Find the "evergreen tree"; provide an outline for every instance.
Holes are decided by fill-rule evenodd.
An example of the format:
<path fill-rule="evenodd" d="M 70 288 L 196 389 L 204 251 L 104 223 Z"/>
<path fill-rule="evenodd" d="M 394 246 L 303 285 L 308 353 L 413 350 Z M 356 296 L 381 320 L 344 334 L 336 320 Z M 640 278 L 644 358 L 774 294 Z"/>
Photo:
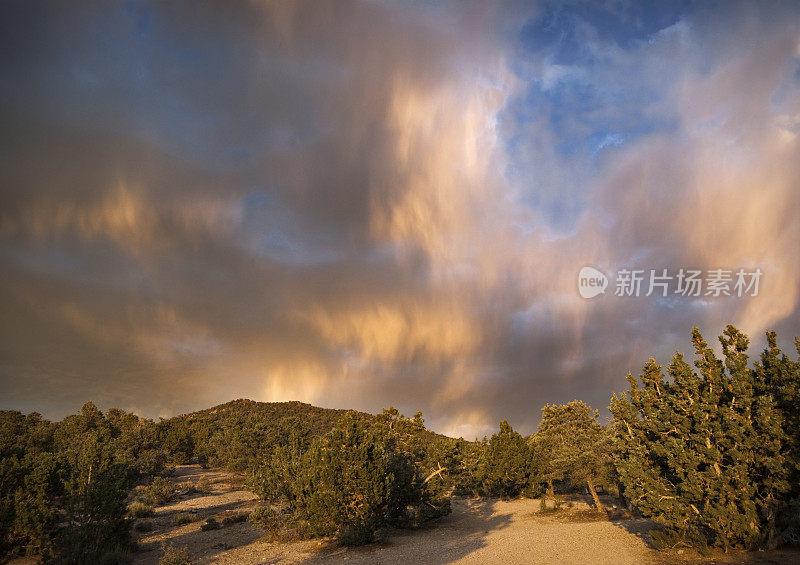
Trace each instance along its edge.
<path fill-rule="evenodd" d="M 598 421 L 598 413 L 581 401 L 574 401 L 564 405 L 547 405 L 542 408 L 542 419 L 535 437 L 534 443 L 538 452 L 543 454 L 540 465 L 540 480 L 550 481 L 564 477 L 569 478 L 575 485 L 585 483 L 597 509 L 601 511 L 605 510 L 596 491 L 596 484 L 608 474 L 609 458 L 608 444 L 610 438 L 606 430 Z"/>
<path fill-rule="evenodd" d="M 500 425 L 499 431 L 491 437 L 481 459 L 480 467 L 481 471 L 482 491 L 487 494 L 496 496 L 511 497 L 519 496 L 530 483 L 531 477 L 531 450 L 525 439 L 510 426 L 507 421 L 503 420 Z"/>
<path fill-rule="evenodd" d="M 778 414 L 770 419 L 772 412 L 762 411 L 757 420 L 759 427 L 771 430 L 780 423 L 782 429 L 780 447 L 781 458 L 768 456 L 758 474 L 766 484 L 761 493 L 762 506 L 769 524 L 768 547 L 773 548 L 781 542 L 800 544 L 800 409 L 800 341 L 795 337 L 795 345 L 799 360 L 794 361 L 787 357 L 778 346 L 775 332 L 767 332 L 767 345 L 753 371 L 757 393 L 764 403 L 770 397 L 773 410 Z M 770 454 L 775 451 L 775 447 L 767 445 Z M 770 431 L 773 438 L 776 432 Z"/>
<path fill-rule="evenodd" d="M 449 499 L 439 500 L 433 497 L 411 456 L 399 447 L 397 435 L 391 428 L 380 424 L 370 424 L 358 415 L 347 413 L 329 433 L 310 442 L 302 434 L 292 434 L 287 444 L 275 450 L 269 462 L 256 470 L 253 482 L 258 495 L 269 500 L 285 500 L 290 506 L 296 528 L 314 535 L 335 535 L 343 544 L 356 545 L 372 541 L 376 532 L 389 525 L 404 526 L 417 525 L 433 517 L 449 512 Z M 409 507 L 415 510 L 409 515 Z"/>
<path fill-rule="evenodd" d="M 643 514 L 662 524 L 665 530 L 654 535 L 659 543 L 672 544 L 680 540 L 700 546 L 710 544 L 725 548 L 736 546 L 774 546 L 778 540 L 776 524 L 789 487 L 785 447 L 790 443 L 784 418 L 775 401 L 773 375 L 778 358 L 773 338 L 761 364 L 748 370 L 748 338 L 733 326 L 728 326 L 720 338 L 724 359 L 718 359 L 696 327 L 691 334 L 695 350 L 697 374 L 677 352 L 668 368 L 669 382 L 653 359 L 646 364 L 640 377 L 641 385 L 629 374 L 630 392 L 612 398 L 615 434 L 615 462 L 626 495 Z"/>

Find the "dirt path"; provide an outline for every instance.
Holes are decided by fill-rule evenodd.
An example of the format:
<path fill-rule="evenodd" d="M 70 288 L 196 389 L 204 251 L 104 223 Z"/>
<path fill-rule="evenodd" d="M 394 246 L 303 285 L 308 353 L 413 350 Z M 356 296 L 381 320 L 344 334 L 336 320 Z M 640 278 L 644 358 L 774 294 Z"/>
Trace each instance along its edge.
<path fill-rule="evenodd" d="M 324 540 L 314 540 L 286 543 L 264 541 L 262 531 L 246 522 L 233 524 L 218 530 L 201 531 L 200 526 L 206 518 L 249 512 L 255 505 L 255 496 L 241 487 L 242 476 L 218 471 L 203 470 L 196 466 L 180 466 L 173 480 L 195 482 L 205 475 L 212 484 L 211 492 L 202 496 L 195 495 L 156 509 L 153 532 L 139 535 L 140 551 L 136 552 L 134 562 L 140 564 L 156 564 L 163 553 L 161 547 L 164 542 L 179 547 L 187 547 L 193 562 L 229 564 L 263 563 L 278 564 L 289 563 L 418 564 L 471 563 L 496 564 L 592 564 L 759 563 L 785 564 L 800 562 L 800 552 L 786 552 L 771 554 L 734 553 L 703 559 L 694 552 L 658 552 L 647 545 L 647 533 L 653 525 L 645 520 L 627 520 L 615 522 L 594 519 L 586 521 L 588 505 L 579 501 L 556 514 L 543 514 L 538 511 L 539 503 L 533 500 L 454 499 L 451 515 L 422 530 L 393 532 L 387 544 L 345 549 Z M 180 526 L 171 526 L 171 519 L 180 512 L 194 512 L 198 521 Z"/>

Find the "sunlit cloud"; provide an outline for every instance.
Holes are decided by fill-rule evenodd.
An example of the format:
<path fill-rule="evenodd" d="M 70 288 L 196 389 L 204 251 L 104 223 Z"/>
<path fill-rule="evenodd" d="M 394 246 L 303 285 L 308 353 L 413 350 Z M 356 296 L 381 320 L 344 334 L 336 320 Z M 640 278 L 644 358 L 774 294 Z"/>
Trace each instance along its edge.
<path fill-rule="evenodd" d="M 389 2 L 294 2 L 199 6 L 189 12 L 156 4 L 110 6 L 57 15 L 37 6 L 5 6 L 3 76 L 0 248 L 2 304 L 0 392 L 5 408 L 35 409 L 59 417 L 89 398 L 156 416 L 189 411 L 243 396 L 265 401 L 295 400 L 375 412 L 392 404 L 409 415 L 421 409 L 435 430 L 472 439 L 489 433 L 503 417 L 527 433 L 534 430 L 542 404 L 582 398 L 600 409 L 648 357 L 686 348 L 689 328 L 700 325 L 710 342 L 726 323 L 737 323 L 758 342 L 764 329 L 776 328 L 787 341 L 797 330 L 800 284 L 799 37 L 796 8 L 733 3 L 727 10 L 677 5 L 545 6 L 406 5 Z M 577 274 L 586 265 L 611 273 L 621 268 L 763 269 L 759 296 L 713 299 L 616 297 L 613 289 L 588 301 L 577 293 Z"/>

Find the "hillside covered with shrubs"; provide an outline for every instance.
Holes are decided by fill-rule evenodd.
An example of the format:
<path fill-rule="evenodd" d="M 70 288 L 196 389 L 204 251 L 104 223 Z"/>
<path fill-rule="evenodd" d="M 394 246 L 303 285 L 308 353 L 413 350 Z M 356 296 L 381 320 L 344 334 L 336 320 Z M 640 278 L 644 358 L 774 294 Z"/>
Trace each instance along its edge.
<path fill-rule="evenodd" d="M 0 551 L 4 555 L 36 554 L 46 561 L 88 563 L 131 550 L 131 525 L 174 496 L 177 487 L 165 478 L 173 465 L 190 462 L 246 473 L 248 487 L 263 500 L 249 520 L 280 538 L 327 536 L 352 546 L 381 539 L 392 528 L 416 528 L 449 512 L 451 496 L 540 497 L 542 507 L 559 504 L 559 493 L 585 489 L 599 512 L 605 510 L 598 491 L 617 495 L 624 507 L 659 524 L 651 536 L 658 547 L 771 548 L 800 541 L 800 363 L 779 350 L 775 333 L 767 333 L 767 347 L 754 363 L 748 356 L 749 339 L 730 325 L 720 337 L 722 357 L 718 358 L 696 328 L 692 334 L 695 360 L 692 365 L 678 352 L 664 369 L 651 358 L 637 378 L 629 374 L 629 390 L 611 397 L 611 421 L 602 423 L 597 412 L 581 401 L 545 406 L 537 433 L 524 438 L 504 420 L 495 434 L 478 442 L 451 438 L 426 430 L 421 412 L 408 419 L 392 407 L 377 415 L 319 408 L 298 402 L 268 403 L 238 400 L 206 410 L 155 422 L 114 408 L 103 414 L 91 403 L 59 422 L 49 422 L 36 413 L 0 412 Z"/>

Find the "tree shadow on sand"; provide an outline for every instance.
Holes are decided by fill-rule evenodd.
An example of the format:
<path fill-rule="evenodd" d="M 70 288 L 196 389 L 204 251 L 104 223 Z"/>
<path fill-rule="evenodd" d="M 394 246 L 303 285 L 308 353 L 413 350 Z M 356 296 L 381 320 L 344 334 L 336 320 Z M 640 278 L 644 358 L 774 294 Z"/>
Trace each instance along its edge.
<path fill-rule="evenodd" d="M 453 502 L 453 513 L 430 524 L 420 530 L 403 530 L 393 531 L 387 543 L 381 545 L 373 544 L 358 548 L 345 549 L 328 547 L 309 557 L 302 563 L 328 563 L 340 560 L 346 555 L 349 563 L 424 563 L 437 565 L 454 562 L 488 545 L 486 539 L 490 532 L 505 528 L 510 524 L 512 517 L 511 513 L 495 514 L 496 499 L 469 499 L 455 498 Z M 430 550 L 435 547 L 435 553 Z"/>
<path fill-rule="evenodd" d="M 610 519 L 611 523 L 620 528 L 621 528 L 634 535 L 638 538 L 643 541 L 646 546 L 651 549 L 656 549 L 652 542 L 650 535 L 651 531 L 657 527 L 657 523 L 641 518 L 627 518 L 625 519 Z"/>
<path fill-rule="evenodd" d="M 257 556 L 260 563 L 282 562 L 298 558 L 304 563 L 334 563 L 346 558 L 349 563 L 428 563 L 436 565 L 450 563 L 466 556 L 486 546 L 488 533 L 507 527 L 513 518 L 511 513 L 495 514 L 496 499 L 466 499 L 458 498 L 453 500 L 453 514 L 434 521 L 419 530 L 392 530 L 387 542 L 354 548 L 344 548 L 331 541 L 316 546 L 309 555 L 308 542 L 291 542 L 270 544 L 267 554 Z M 189 548 L 192 559 L 204 562 L 212 561 L 222 553 L 249 545 L 264 537 L 264 532 L 248 523 L 243 523 L 216 530 L 216 535 L 210 537 L 209 533 L 195 530 L 172 536 L 165 540 L 156 542 L 140 543 L 138 562 L 157 562 L 162 544 Z M 216 511 L 225 509 L 217 506 Z"/>

